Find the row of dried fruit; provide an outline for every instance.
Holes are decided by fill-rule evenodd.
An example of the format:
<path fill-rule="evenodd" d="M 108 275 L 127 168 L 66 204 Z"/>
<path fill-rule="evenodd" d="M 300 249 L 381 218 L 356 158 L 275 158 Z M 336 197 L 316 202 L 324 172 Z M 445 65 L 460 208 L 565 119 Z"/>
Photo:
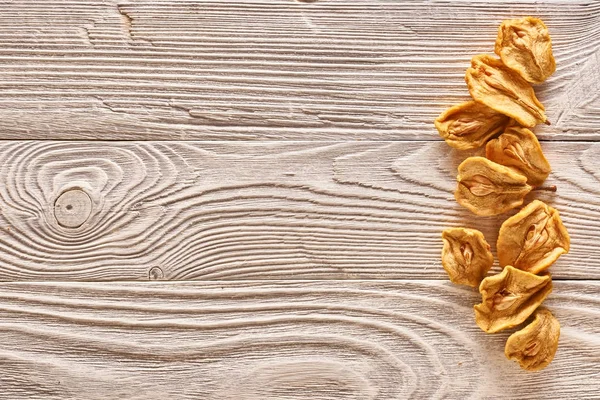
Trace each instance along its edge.
<path fill-rule="evenodd" d="M 542 20 L 528 17 L 502 22 L 494 50 L 501 60 L 489 55 L 476 55 L 466 74 L 466 80 L 470 93 L 474 100 L 452 107 L 441 114 L 435 122 L 440 134 L 450 146 L 460 149 L 474 149 L 486 143 L 486 157 L 468 157 L 458 168 L 458 185 L 455 195 L 457 201 L 477 215 L 497 215 L 522 205 L 526 195 L 544 182 L 550 172 L 550 166 L 534 133 L 527 129 L 541 123 L 549 124 L 543 106 L 537 99 L 530 83 L 541 83 L 555 71 L 555 65 L 548 31 Z M 556 210 L 536 199 L 501 225 L 497 244 L 498 259 L 503 272 L 493 276 L 486 277 L 495 260 L 482 233 L 474 229 L 460 228 L 449 229 L 443 232 L 442 263 L 452 282 L 478 287 L 483 301 L 474 307 L 477 325 L 486 332 L 493 333 L 517 326 L 534 314 L 534 320 L 524 328 L 512 334 L 506 344 L 505 353 L 508 358 L 517 360 L 523 369 L 536 370 L 544 368 L 551 362 L 557 349 L 560 330 L 560 324 L 548 310 L 538 307 L 552 290 L 551 277 L 546 271 L 560 255 L 569 252 L 570 238 Z"/>

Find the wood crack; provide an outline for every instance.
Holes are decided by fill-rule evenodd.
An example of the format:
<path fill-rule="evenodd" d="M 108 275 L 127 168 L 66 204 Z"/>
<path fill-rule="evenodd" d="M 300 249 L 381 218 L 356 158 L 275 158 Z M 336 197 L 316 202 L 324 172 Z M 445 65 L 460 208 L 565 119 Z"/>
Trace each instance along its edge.
<path fill-rule="evenodd" d="M 146 38 L 142 38 L 136 35 L 134 31 L 134 17 L 125 9 L 123 5 L 117 5 L 117 9 L 121 17 L 121 25 L 129 43 L 134 44 L 140 43 L 149 45 L 154 47 L 154 43 L 150 40 Z"/>
<path fill-rule="evenodd" d="M 88 46 L 95 47 L 95 43 L 92 41 L 91 36 L 90 27 L 89 27 L 85 25 L 80 28 L 84 31 L 83 32 L 82 36 L 85 42 Z"/>
<path fill-rule="evenodd" d="M 112 112 L 117 113 L 121 113 L 121 111 L 117 110 L 111 106 L 108 102 L 101 97 L 97 95 L 93 95 L 92 97 L 98 101 L 102 107 L 103 108 L 110 110 Z"/>

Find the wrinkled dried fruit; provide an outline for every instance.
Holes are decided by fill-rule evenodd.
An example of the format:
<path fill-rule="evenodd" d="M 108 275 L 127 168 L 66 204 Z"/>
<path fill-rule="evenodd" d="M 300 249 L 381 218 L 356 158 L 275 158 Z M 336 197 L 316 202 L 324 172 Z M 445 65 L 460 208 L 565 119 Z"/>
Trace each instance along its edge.
<path fill-rule="evenodd" d="M 521 205 L 525 196 L 531 191 L 532 187 L 526 183 L 526 177 L 506 167 L 481 157 L 468 157 L 458 168 L 458 184 L 455 196 L 458 203 L 467 208 L 477 215 L 487 216 L 500 214 Z"/>
<path fill-rule="evenodd" d="M 477 287 L 485 276 L 493 264 L 493 256 L 490 250 L 490 246 L 486 241 L 483 234 L 478 230 L 463 228 L 455 228 L 443 231 L 442 236 L 444 244 L 442 252 L 442 264 L 449 276 L 451 281 L 458 284 L 462 284 Z"/>
<path fill-rule="evenodd" d="M 503 134 L 487 143 L 486 148 L 486 157 L 492 161 L 514 169 L 518 172 L 526 176 L 528 184 L 535 186 L 539 186 L 545 181 L 551 170 L 550 165 L 543 153 L 540 145 L 535 134 L 528 129 L 516 126 L 510 126 Z"/>
<path fill-rule="evenodd" d="M 526 320 L 537 308 L 552 290 L 552 282 L 550 276 L 538 276 L 512 267 L 507 265 L 500 274 L 485 278 L 478 289 L 482 295 L 482 302 L 474 307 L 476 323 L 483 330 L 488 333 L 493 333 L 516 326 Z"/>
<path fill-rule="evenodd" d="M 527 127 L 532 127 L 540 123 L 549 123 L 546 116 L 544 107 L 538 100 L 531 85 L 517 73 L 506 66 L 499 60 L 489 55 L 483 54 L 473 57 L 470 68 L 466 72 L 466 81 L 470 92 L 473 99 L 484 104 L 493 109 L 514 119 L 520 124 Z"/>
<path fill-rule="evenodd" d="M 473 101 L 469 101 L 451 107 L 443 112 L 434 122 L 437 129 L 441 137 L 452 147 L 462 150 L 472 149 L 480 147 L 490 138 L 503 132 L 510 121 L 510 118 L 497 112 L 483 104 Z"/>
<path fill-rule="evenodd" d="M 521 367 L 526 370 L 533 371 L 538 371 L 548 366 L 553 359 L 557 350 L 560 333 L 560 322 L 546 309 L 541 308 L 536 312 L 534 321 L 521 330 L 514 333 L 508 338 L 505 348 L 505 354 L 508 359 L 518 361 Z"/>
<path fill-rule="evenodd" d="M 570 248 L 570 237 L 560 218 L 559 213 L 553 208 L 538 200 L 535 200 L 515 215 L 506 220 L 501 226 L 497 243 L 500 266 L 511 265 L 522 270 L 536 274 L 546 269 L 562 255 L 568 252 Z"/>
<path fill-rule="evenodd" d="M 527 81 L 533 83 L 540 83 L 546 80 L 556 69 L 556 64 L 553 56 L 550 36 L 547 28 L 543 22 L 539 19 L 530 17 L 524 17 L 526 18 L 506 20 L 500 25 L 497 39 L 495 45 L 495 53 L 499 55 L 504 64 L 515 71 Z"/>

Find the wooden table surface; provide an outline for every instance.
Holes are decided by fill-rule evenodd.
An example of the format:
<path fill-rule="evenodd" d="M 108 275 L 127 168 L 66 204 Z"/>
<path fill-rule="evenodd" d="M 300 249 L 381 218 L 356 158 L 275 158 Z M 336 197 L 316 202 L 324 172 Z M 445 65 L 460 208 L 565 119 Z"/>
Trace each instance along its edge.
<path fill-rule="evenodd" d="M 203 399 L 212 400 L 313 399 L 600 399 L 600 0 L 520 1 L 296 0 L 109 0 L 3 0 L 0 25 L 0 399 Z M 555 285 L 547 304 L 563 326 L 555 362 L 541 372 L 527 373 L 503 356 L 504 344 L 511 331 L 487 336 L 474 323 L 472 307 L 481 299 L 477 291 L 449 283 L 440 263 L 441 230 L 455 226 L 478 227 L 492 244 L 506 215 L 479 219 L 454 202 L 456 166 L 471 153 L 452 150 L 440 140 L 431 122 L 444 108 L 469 98 L 463 76 L 472 55 L 491 51 L 501 20 L 528 15 L 542 18 L 549 26 L 558 67 L 553 77 L 535 89 L 553 125 L 535 128 L 554 170 L 547 183 L 558 186 L 558 193 L 538 195 L 558 209 L 572 237 L 572 250 L 551 268 Z"/>

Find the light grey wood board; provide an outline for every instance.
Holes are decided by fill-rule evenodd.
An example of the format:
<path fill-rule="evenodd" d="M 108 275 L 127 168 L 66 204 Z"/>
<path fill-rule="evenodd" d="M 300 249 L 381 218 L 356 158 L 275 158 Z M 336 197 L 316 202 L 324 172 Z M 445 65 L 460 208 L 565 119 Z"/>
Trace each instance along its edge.
<path fill-rule="evenodd" d="M 243 143 L 191 142 L 24 142 L 0 142 L 0 181 L 0 279 L 5 280 L 98 280 L 299 279 L 446 278 L 440 263 L 441 231 L 447 227 L 466 226 L 482 230 L 493 248 L 500 225 L 507 216 L 480 218 L 458 205 L 453 198 L 457 165 L 471 153 L 452 150 L 442 142 L 352 142 L 348 143 L 266 142 Z M 600 207 L 598 175 L 600 143 L 547 143 L 542 144 L 554 170 L 547 183 L 559 186 L 557 194 L 540 193 L 527 197 L 543 199 L 558 209 L 572 237 L 571 253 L 561 258 L 551 269 L 555 279 L 600 279 L 599 231 Z"/>
<path fill-rule="evenodd" d="M 561 322 L 561 335 L 556 358 L 548 368 L 538 373 L 526 372 L 504 356 L 504 344 L 512 330 L 492 335 L 484 334 L 474 323 L 472 307 L 481 299 L 474 290 L 445 282 L 427 281 L 396 282 L 210 283 L 114 283 L 108 284 L 88 283 L 9 283 L 0 285 L 0 387 L 0 399 L 110 399 L 229 399 L 233 400 L 350 399 L 518 399 L 529 398 L 558 399 L 597 399 L 600 395 L 600 312 L 600 283 L 558 282 L 546 304 Z"/>
<path fill-rule="evenodd" d="M 492 51 L 499 23 L 504 19 L 532 15 L 546 20 L 552 35 L 558 69 L 554 77 L 536 89 L 554 126 L 538 128 L 542 139 L 597 140 L 600 121 L 600 2 L 588 0 L 487 2 L 483 1 L 449 1 L 321 0 L 312 3 L 289 0 L 183 1 L 130 1 L 51 0 L 43 1 L 9 1 L 0 16 L 0 139 L 91 139 L 126 140 L 168 139 L 225 140 L 254 139 L 338 140 L 357 139 L 384 140 L 437 140 L 432 121 L 446 107 L 469 98 L 463 76 L 473 54 Z"/>

